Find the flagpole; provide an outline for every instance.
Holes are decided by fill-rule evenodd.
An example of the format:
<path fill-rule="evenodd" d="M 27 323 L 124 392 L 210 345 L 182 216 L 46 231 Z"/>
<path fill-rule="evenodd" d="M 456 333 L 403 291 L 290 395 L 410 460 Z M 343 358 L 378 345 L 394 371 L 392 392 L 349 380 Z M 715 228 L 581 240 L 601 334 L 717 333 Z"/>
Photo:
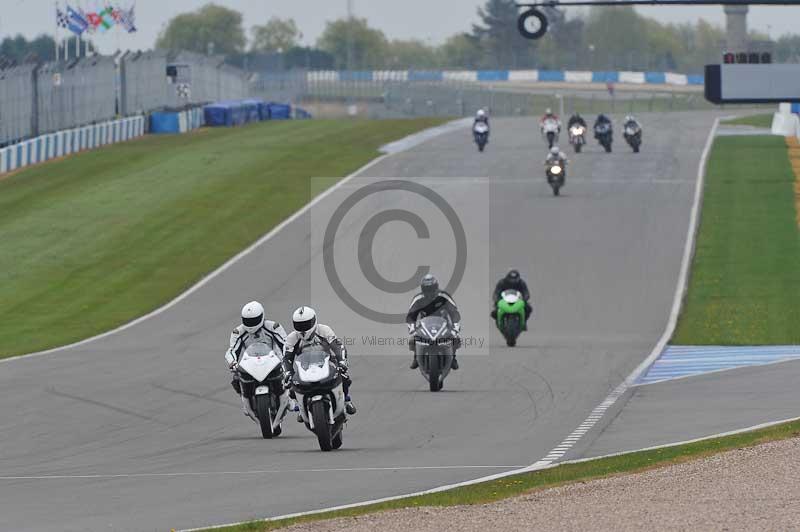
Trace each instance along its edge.
<path fill-rule="evenodd" d="M 58 62 L 59 60 L 59 30 L 58 9 L 58 4 L 57 0 L 55 0 L 54 3 L 56 20 L 55 27 L 54 39 L 55 51 L 55 61 Z"/>

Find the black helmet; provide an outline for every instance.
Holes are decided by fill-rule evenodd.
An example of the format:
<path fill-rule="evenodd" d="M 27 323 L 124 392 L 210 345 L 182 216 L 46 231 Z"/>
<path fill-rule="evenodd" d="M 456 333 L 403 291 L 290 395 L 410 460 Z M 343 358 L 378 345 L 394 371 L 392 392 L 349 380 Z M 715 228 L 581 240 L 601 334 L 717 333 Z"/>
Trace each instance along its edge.
<path fill-rule="evenodd" d="M 507 274 L 506 277 L 507 279 L 512 281 L 516 281 L 520 279 L 520 275 L 519 271 L 515 269 L 511 269 Z"/>
<path fill-rule="evenodd" d="M 439 283 L 436 277 L 431 274 L 428 274 L 423 277 L 421 284 L 421 291 L 423 295 L 427 297 L 431 297 L 437 295 L 439 291 Z"/>

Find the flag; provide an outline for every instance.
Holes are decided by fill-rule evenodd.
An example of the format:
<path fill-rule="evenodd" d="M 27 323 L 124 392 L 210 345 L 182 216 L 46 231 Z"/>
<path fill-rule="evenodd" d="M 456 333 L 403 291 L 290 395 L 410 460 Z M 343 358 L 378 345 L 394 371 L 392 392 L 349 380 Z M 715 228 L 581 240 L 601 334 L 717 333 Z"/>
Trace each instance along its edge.
<path fill-rule="evenodd" d="M 114 9 L 110 7 L 106 7 L 104 10 L 99 13 L 101 20 L 101 24 L 106 30 L 111 28 L 115 23 L 114 19 L 112 15 Z"/>
<path fill-rule="evenodd" d="M 101 17 L 95 12 L 91 12 L 86 14 L 86 18 L 90 25 L 93 29 L 97 29 L 101 25 L 102 21 Z"/>
<path fill-rule="evenodd" d="M 135 24 L 135 20 L 134 5 L 129 10 L 119 9 L 114 11 L 118 11 L 118 22 L 128 33 L 132 33 L 137 31 Z"/>
<path fill-rule="evenodd" d="M 74 33 L 80 35 L 86 31 L 89 27 L 89 23 L 83 15 L 78 11 L 67 5 L 67 14 L 69 29 Z"/>
<path fill-rule="evenodd" d="M 68 19 L 64 12 L 60 8 L 56 7 L 56 12 L 57 26 L 65 29 L 69 27 Z"/>

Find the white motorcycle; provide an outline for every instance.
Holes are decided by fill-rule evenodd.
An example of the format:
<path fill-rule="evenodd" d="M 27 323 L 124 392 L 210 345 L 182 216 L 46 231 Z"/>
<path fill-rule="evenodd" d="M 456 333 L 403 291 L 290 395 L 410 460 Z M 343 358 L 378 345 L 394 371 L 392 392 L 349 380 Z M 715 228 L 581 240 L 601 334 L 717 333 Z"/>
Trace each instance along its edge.
<path fill-rule="evenodd" d="M 293 387 L 303 421 L 308 429 L 316 434 L 320 449 L 326 451 L 340 448 L 342 444 L 343 429 L 347 419 L 345 411 L 345 397 L 341 376 L 329 353 L 321 350 L 306 350 L 295 356 Z"/>
<path fill-rule="evenodd" d="M 570 139 L 570 144 L 572 144 L 574 148 L 575 153 L 580 153 L 583 145 L 586 143 L 585 134 L 586 128 L 579 124 L 574 124 L 569 130 Z"/>
<path fill-rule="evenodd" d="M 488 142 L 489 136 L 489 127 L 486 123 L 482 122 L 477 122 L 473 128 L 473 133 L 474 139 L 477 145 L 480 152 L 483 152 Z"/>
<path fill-rule="evenodd" d="M 548 118 L 543 122 L 542 127 L 542 133 L 546 140 L 549 149 L 558 143 L 558 139 L 560 130 L 560 126 L 557 120 L 552 118 Z"/>
<path fill-rule="evenodd" d="M 242 392 L 241 397 L 245 413 L 256 423 L 260 426 L 263 438 L 270 439 L 280 435 L 282 431 L 282 422 L 287 413 L 289 402 L 289 391 L 283 387 L 284 371 L 282 357 L 273 350 L 272 346 L 265 343 L 258 342 L 247 347 L 238 364 L 237 374 Z"/>

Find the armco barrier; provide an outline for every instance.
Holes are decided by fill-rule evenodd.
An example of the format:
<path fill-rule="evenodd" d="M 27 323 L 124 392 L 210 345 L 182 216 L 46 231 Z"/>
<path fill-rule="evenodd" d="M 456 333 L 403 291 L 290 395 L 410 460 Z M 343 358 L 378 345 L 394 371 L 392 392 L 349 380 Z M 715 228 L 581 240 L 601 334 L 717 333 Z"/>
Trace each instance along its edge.
<path fill-rule="evenodd" d="M 145 116 L 136 116 L 57 132 L 40 136 L 0 149 L 0 174 L 16 170 L 37 163 L 105 145 L 124 141 L 144 135 L 145 131 Z"/>
<path fill-rule="evenodd" d="M 398 81 L 427 82 L 452 81 L 464 82 L 475 81 L 489 82 L 522 81 L 538 82 L 601 83 L 659 84 L 684 86 L 689 85 L 704 85 L 703 75 L 689 75 L 666 72 L 598 71 L 520 70 L 436 71 L 423 71 L 409 70 L 400 71 L 308 71 L 305 77 L 310 84 L 322 81 L 335 82 L 353 82 L 357 81 L 370 82 Z"/>

